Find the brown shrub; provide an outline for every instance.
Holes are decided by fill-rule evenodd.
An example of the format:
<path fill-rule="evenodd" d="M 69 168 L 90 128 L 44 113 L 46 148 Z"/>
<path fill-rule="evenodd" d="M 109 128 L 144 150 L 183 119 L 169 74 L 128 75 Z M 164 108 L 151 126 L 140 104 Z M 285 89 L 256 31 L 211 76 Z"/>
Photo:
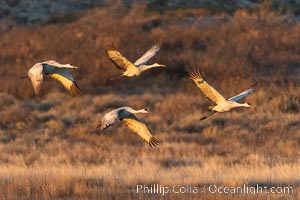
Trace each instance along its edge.
<path fill-rule="evenodd" d="M 167 12 L 161 14 L 144 12 L 140 4 L 130 9 L 115 4 L 108 8 L 89 11 L 77 20 L 69 23 L 27 27 L 15 27 L 0 34 L 0 92 L 0 147 L 1 151 L 0 166 L 0 199 L 125 199 L 124 194 L 128 199 L 147 198 L 166 198 L 162 196 L 142 195 L 138 196 L 128 192 L 126 187 L 140 183 L 183 184 L 193 184 L 205 186 L 209 183 L 221 183 L 227 185 L 235 185 L 261 183 L 272 185 L 290 185 L 299 188 L 299 147 L 300 143 L 299 102 L 299 23 L 294 21 L 291 16 L 281 16 L 271 10 L 252 12 L 241 10 L 235 12 L 233 16 L 206 16 L 194 10 L 192 16 L 187 13 Z M 68 62 L 79 66 L 80 70 L 72 71 L 82 89 L 82 94 L 76 97 L 70 97 L 56 81 L 46 78 L 43 88 L 43 95 L 35 98 L 29 80 L 20 81 L 19 77 L 36 61 L 54 59 L 62 62 Z M 156 69 L 146 72 L 139 77 L 121 79 L 108 86 L 104 85 L 108 77 L 120 73 L 106 57 L 102 49 L 105 43 L 116 42 L 121 52 L 131 60 L 137 58 L 162 35 L 165 37 L 161 52 L 152 60 L 167 64 L 167 69 Z M 205 113 L 209 103 L 188 77 L 186 71 L 198 66 L 207 81 L 228 98 L 250 86 L 254 80 L 258 82 L 256 91 L 242 101 L 253 103 L 253 108 L 236 109 L 230 112 L 216 114 L 203 121 L 199 121 L 200 116 Z M 101 134 L 95 129 L 102 116 L 108 111 L 127 104 L 137 109 L 148 108 L 153 112 L 147 115 L 137 115 L 147 124 L 150 131 L 164 142 L 157 148 L 151 148 L 127 128 L 119 122 Z M 228 196 L 203 194 L 205 199 L 272 199 L 274 196 Z M 169 199 L 188 199 L 191 195 L 181 196 L 169 195 Z M 297 197 L 298 192 L 286 198 Z M 283 194 L 273 198 L 285 198 Z M 191 196 L 196 200 L 200 196 Z"/>
<path fill-rule="evenodd" d="M 80 70 L 72 71 L 84 93 L 117 92 L 134 93 L 138 88 L 135 83 L 141 79 L 129 80 L 125 90 L 120 85 L 123 81 L 118 81 L 110 87 L 105 87 L 104 84 L 109 77 L 119 73 L 106 56 L 102 48 L 106 44 L 113 42 L 117 44 L 119 50 L 132 61 L 139 57 L 155 41 L 164 35 L 164 41 L 161 51 L 153 60 L 168 65 L 167 69 L 158 69 L 142 74 L 145 84 L 140 88 L 144 91 L 151 90 L 150 84 L 154 87 L 159 87 L 160 81 L 154 83 L 150 77 L 162 74 L 165 78 L 161 79 L 166 83 L 170 81 L 174 84 L 164 84 L 165 91 L 172 91 L 173 86 L 181 81 L 182 77 L 187 77 L 184 69 L 190 69 L 194 67 L 199 67 L 205 76 L 212 79 L 218 77 L 218 82 L 213 85 L 226 91 L 239 82 L 241 87 L 249 87 L 254 80 L 264 87 L 276 80 L 280 81 L 288 80 L 288 85 L 297 83 L 299 75 L 297 68 L 299 57 L 299 24 L 290 16 L 283 16 L 269 10 L 250 12 L 243 10 L 236 11 L 232 17 L 225 15 L 218 17 L 198 15 L 191 15 L 190 20 L 184 21 L 172 13 L 167 12 L 163 14 L 145 12 L 143 5 L 137 5 L 129 9 L 117 4 L 104 9 L 95 9 L 87 12 L 79 19 L 70 23 L 56 24 L 28 27 L 16 27 L 0 35 L 0 43 L 2 47 L 0 51 L 1 74 L 6 74 L 0 81 L 0 92 L 5 92 L 24 97 L 33 96 L 33 91 L 28 80 L 24 80 L 20 85 L 19 77 L 25 73 L 35 62 L 52 59 L 67 63 L 71 63 L 80 67 Z M 44 85 L 43 91 L 64 90 L 54 81 L 47 80 Z M 277 87 L 272 87 L 271 90 L 277 90 Z M 187 12 L 195 13 L 195 9 Z M 53 85 L 56 84 L 55 88 L 49 88 Z"/>

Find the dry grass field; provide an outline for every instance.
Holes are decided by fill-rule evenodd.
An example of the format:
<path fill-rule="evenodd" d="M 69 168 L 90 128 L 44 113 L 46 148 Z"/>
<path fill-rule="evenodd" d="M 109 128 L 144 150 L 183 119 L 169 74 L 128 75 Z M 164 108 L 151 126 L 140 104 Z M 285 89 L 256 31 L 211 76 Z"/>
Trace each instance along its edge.
<path fill-rule="evenodd" d="M 130 8 L 119 5 L 111 5 L 105 8 L 96 8 L 73 16 L 66 22 L 24 26 L 16 24 L 12 21 L 1 24 L 0 31 L 0 199 L 192 199 L 250 199 L 300 199 L 300 194 L 300 53 L 300 25 L 291 14 L 283 14 L 266 7 L 255 11 L 237 10 L 232 15 L 220 14 L 213 15 L 205 9 L 170 10 L 160 13 L 145 10 L 145 5 L 133 4 Z M 35 63 L 50 59 L 73 64 L 81 69 L 72 71 L 82 91 L 77 97 L 68 96 L 61 85 L 47 77 L 40 96 L 35 96 L 29 80 L 19 78 Z M 153 42 L 162 37 L 164 41 L 160 53 L 150 61 L 166 64 L 168 68 L 159 68 L 144 72 L 140 77 L 122 78 L 108 85 L 105 80 L 120 73 L 108 59 L 103 50 L 103 45 L 115 42 L 119 50 L 131 60 L 138 58 Z M 241 101 L 249 102 L 253 107 L 236 109 L 226 113 L 216 114 L 203 121 L 198 121 L 210 105 L 186 74 L 195 67 L 199 68 L 208 82 L 227 97 L 237 94 L 256 82 L 256 91 Z M 119 122 L 100 135 L 96 128 L 101 116 L 108 111 L 124 105 L 139 109 L 147 108 L 153 113 L 139 116 L 146 123 L 153 134 L 164 142 L 157 148 L 151 148 Z M 230 194 L 213 192 L 213 187 L 243 187 L 266 187 L 266 193 Z M 167 194 L 151 194 L 137 190 L 138 185 L 151 187 L 156 184 L 171 189 Z M 188 190 L 189 186 L 199 189 L 194 193 Z M 286 187 L 293 188 L 289 191 L 283 191 Z M 182 185 L 182 193 L 176 193 Z M 275 187 L 277 194 L 271 194 Z M 171 191 L 175 184 L 175 191 Z"/>

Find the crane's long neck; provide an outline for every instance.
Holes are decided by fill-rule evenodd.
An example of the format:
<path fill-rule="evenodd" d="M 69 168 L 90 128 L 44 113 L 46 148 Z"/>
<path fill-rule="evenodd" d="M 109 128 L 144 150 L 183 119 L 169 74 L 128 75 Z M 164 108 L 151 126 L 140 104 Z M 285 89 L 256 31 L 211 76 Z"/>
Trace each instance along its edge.
<path fill-rule="evenodd" d="M 241 103 L 235 102 L 233 105 L 233 107 L 250 107 L 248 103 Z"/>
<path fill-rule="evenodd" d="M 60 64 L 59 63 L 60 67 L 67 68 L 77 69 L 79 68 L 70 64 Z"/>
<path fill-rule="evenodd" d="M 132 107 L 126 107 L 125 109 L 129 112 L 134 113 L 132 114 L 143 113 L 149 113 L 144 109 L 137 110 L 130 108 Z"/>
<path fill-rule="evenodd" d="M 151 65 L 143 65 L 139 67 L 139 70 L 142 72 L 155 67 L 160 67 L 162 66 L 156 63 L 155 63 Z"/>
<path fill-rule="evenodd" d="M 244 103 L 240 105 L 243 107 L 249 107 L 251 106 L 247 103 Z"/>
<path fill-rule="evenodd" d="M 135 114 L 140 113 L 148 113 L 148 112 L 144 110 L 146 109 L 141 109 L 139 110 L 133 110 L 134 115 Z"/>
<path fill-rule="evenodd" d="M 74 68 L 78 69 L 78 67 L 68 64 L 63 64 L 56 62 L 58 61 L 53 60 L 49 60 L 47 61 L 38 63 L 38 64 L 42 64 L 44 67 L 45 65 L 61 68 Z"/>

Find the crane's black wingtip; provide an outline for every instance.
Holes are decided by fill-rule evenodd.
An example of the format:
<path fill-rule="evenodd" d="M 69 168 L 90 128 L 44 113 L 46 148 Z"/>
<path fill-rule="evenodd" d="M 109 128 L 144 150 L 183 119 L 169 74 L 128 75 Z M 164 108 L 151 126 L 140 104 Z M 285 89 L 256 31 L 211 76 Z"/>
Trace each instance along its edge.
<path fill-rule="evenodd" d="M 193 70 L 189 72 L 189 77 L 192 79 L 202 79 L 203 80 L 202 76 L 199 69 L 198 68 L 194 68 Z"/>
<path fill-rule="evenodd" d="M 155 40 L 155 45 L 159 47 L 159 49 L 162 45 L 164 38 L 164 37 L 165 36 L 161 35 L 158 40 Z"/>
<path fill-rule="evenodd" d="M 106 52 L 112 50 L 116 50 L 117 48 L 117 47 L 116 43 L 112 42 L 112 43 L 104 45 L 103 48 L 104 51 Z"/>
<path fill-rule="evenodd" d="M 258 85 L 258 81 L 253 82 L 250 86 L 249 89 L 249 90 L 253 91 L 252 92 L 257 89 Z"/>
<path fill-rule="evenodd" d="M 81 90 L 75 81 L 74 81 L 69 90 L 70 94 L 73 96 L 78 96 L 76 95 L 80 94 Z"/>
<path fill-rule="evenodd" d="M 150 139 L 149 143 L 150 147 L 157 147 L 161 142 L 162 144 L 162 141 L 157 139 L 158 138 L 156 138 L 152 136 Z"/>

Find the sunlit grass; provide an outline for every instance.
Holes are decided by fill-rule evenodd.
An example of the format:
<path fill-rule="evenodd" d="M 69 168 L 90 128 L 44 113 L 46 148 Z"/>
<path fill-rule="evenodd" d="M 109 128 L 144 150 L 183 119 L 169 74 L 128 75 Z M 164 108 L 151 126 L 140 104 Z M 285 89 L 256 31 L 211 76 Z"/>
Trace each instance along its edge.
<path fill-rule="evenodd" d="M 300 110 L 299 63 L 299 23 L 288 15 L 284 17 L 270 10 L 261 10 L 251 13 L 245 10 L 238 10 L 231 16 L 210 17 L 202 10 L 173 11 L 169 13 L 146 13 L 139 4 L 130 9 L 117 5 L 106 8 L 88 11 L 71 23 L 26 27 L 16 26 L 0 35 L 0 140 L 0 199 L 176 199 L 279 199 L 297 199 L 299 195 L 299 164 L 300 131 L 299 114 Z M 175 184 L 204 186 L 215 184 L 234 186 L 258 184 L 268 186 L 292 186 L 295 192 L 289 195 L 239 195 L 185 194 L 181 195 L 171 194 L 165 197 L 158 195 L 138 195 L 127 191 L 128 187 L 140 184 L 156 184 L 171 186 Z M 152 61 L 167 64 L 166 69 L 153 69 L 139 77 L 123 78 L 105 86 L 106 79 L 120 73 L 106 57 L 102 48 L 104 44 L 115 42 L 122 53 L 132 61 L 137 58 L 161 36 L 164 40 L 161 50 Z M 81 69 L 72 72 L 83 92 L 74 98 L 67 94 L 59 83 L 46 77 L 40 96 L 34 96 L 30 81 L 18 79 L 36 62 L 51 59 L 76 65 Z M 224 113 L 218 113 L 203 121 L 198 120 L 207 110 L 209 103 L 189 78 L 186 72 L 197 66 L 207 81 L 226 97 L 232 96 L 246 89 L 256 82 L 255 92 L 242 100 L 250 103 L 253 107 L 237 109 Z M 151 148 L 120 122 L 100 134 L 96 128 L 103 114 L 111 110 L 126 105 L 137 109 L 148 108 L 152 113 L 139 116 L 147 125 L 155 137 L 164 141 L 158 148 Z"/>

